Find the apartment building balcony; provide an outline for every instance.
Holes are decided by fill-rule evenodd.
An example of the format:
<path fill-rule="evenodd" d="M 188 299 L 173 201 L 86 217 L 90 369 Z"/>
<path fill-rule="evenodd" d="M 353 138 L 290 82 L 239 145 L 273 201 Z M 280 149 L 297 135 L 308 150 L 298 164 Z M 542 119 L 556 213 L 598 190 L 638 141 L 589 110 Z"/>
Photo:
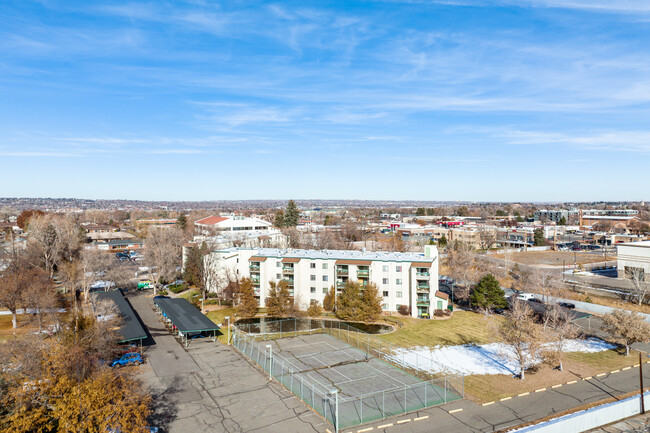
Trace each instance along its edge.
<path fill-rule="evenodd" d="M 259 272 L 260 270 L 260 266 L 259 264 L 257 265 L 250 265 L 249 268 L 250 272 Z"/>
<path fill-rule="evenodd" d="M 416 305 L 419 306 L 429 306 L 430 304 L 430 299 L 420 298 L 419 297 L 416 301 Z"/>
<path fill-rule="evenodd" d="M 282 270 L 283 274 L 293 274 L 294 272 L 294 268 L 292 267 L 283 267 Z"/>
<path fill-rule="evenodd" d="M 368 278 L 369 276 L 369 270 L 358 270 L 357 273 L 357 277 L 360 278 Z"/>
<path fill-rule="evenodd" d="M 341 276 L 345 276 L 349 275 L 349 270 L 347 269 L 341 268 L 337 268 L 336 270 L 336 274 Z"/>
<path fill-rule="evenodd" d="M 430 272 L 422 272 L 418 271 L 417 273 L 416 271 L 416 277 L 419 278 L 427 278 L 427 280 L 430 276 Z"/>
<path fill-rule="evenodd" d="M 418 289 L 416 290 L 424 290 L 429 291 L 430 289 L 430 285 L 428 284 L 417 284 L 416 288 Z"/>
<path fill-rule="evenodd" d="M 253 284 L 259 284 L 260 282 L 260 278 L 259 274 L 257 275 L 251 275 L 250 279 Z"/>
<path fill-rule="evenodd" d="M 348 281 L 336 281 L 336 288 L 339 289 L 343 289 L 345 286 L 347 282 Z"/>

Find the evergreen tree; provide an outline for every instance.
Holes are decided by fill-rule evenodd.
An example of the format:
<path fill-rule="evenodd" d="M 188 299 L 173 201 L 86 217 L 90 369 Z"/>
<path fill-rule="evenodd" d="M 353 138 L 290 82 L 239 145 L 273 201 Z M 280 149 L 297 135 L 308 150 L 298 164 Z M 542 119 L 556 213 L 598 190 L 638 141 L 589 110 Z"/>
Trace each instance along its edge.
<path fill-rule="evenodd" d="M 269 282 L 270 288 L 269 295 L 266 299 L 267 316 L 284 317 L 293 311 L 293 301 L 290 295 L 287 280 L 281 280 L 277 283 L 273 282 L 274 281 Z"/>
<path fill-rule="evenodd" d="M 425 208 L 417 208 L 415 216 L 425 216 L 426 212 Z"/>
<path fill-rule="evenodd" d="M 442 235 L 438 242 L 438 246 L 442 248 L 446 247 L 448 242 L 447 239 L 445 235 Z"/>
<path fill-rule="evenodd" d="M 276 213 L 274 222 L 274 226 L 278 228 L 280 228 L 284 227 L 284 212 L 281 210 L 277 210 Z"/>
<path fill-rule="evenodd" d="M 538 228 L 534 230 L 534 245 L 537 246 L 542 246 L 546 245 L 546 241 L 544 235 L 544 230 L 540 228 Z"/>
<path fill-rule="evenodd" d="M 187 219 L 185 215 L 181 213 L 177 219 L 176 224 L 181 230 L 185 230 L 187 227 Z"/>
<path fill-rule="evenodd" d="M 196 247 L 189 248 L 184 267 L 183 278 L 186 281 L 191 285 L 202 287 L 204 286 L 204 257 L 210 251 L 205 243 L 202 243 L 200 247 L 194 246 Z"/>
<path fill-rule="evenodd" d="M 558 222 L 558 225 L 562 225 L 563 226 L 567 225 L 567 221 L 565 217 L 563 215 Z"/>
<path fill-rule="evenodd" d="M 238 316 L 245 318 L 249 318 L 255 316 L 258 310 L 258 302 L 254 295 L 254 291 L 252 281 L 248 278 L 242 278 L 240 285 L 240 303 L 237 308 L 237 312 Z"/>
<path fill-rule="evenodd" d="M 323 308 L 321 306 L 319 302 L 319 301 L 311 299 L 309 309 L 307 310 L 307 314 L 311 317 L 317 317 L 321 316 Z"/>
<path fill-rule="evenodd" d="M 382 312 L 382 299 L 379 294 L 376 284 L 370 283 L 364 289 L 361 297 L 362 307 L 362 321 L 370 322 L 378 320 Z"/>
<path fill-rule="evenodd" d="M 491 274 L 486 274 L 475 287 L 471 295 L 471 301 L 472 305 L 490 310 L 497 308 L 506 308 L 508 305 L 504 292 L 500 287 L 498 280 Z"/>
<path fill-rule="evenodd" d="M 298 225 L 299 219 L 299 211 L 294 201 L 290 199 L 285 210 L 284 221 L 284 226 L 289 227 L 294 227 Z"/>
<path fill-rule="evenodd" d="M 338 296 L 336 304 L 336 315 L 339 319 L 348 320 L 362 320 L 364 310 L 362 304 L 360 283 L 355 281 L 348 281 L 345 286 L 341 294 Z"/>
<path fill-rule="evenodd" d="M 323 307 L 325 310 L 330 312 L 334 310 L 335 304 L 336 295 L 335 292 L 335 287 L 333 286 L 332 285 L 329 291 L 325 296 L 323 302 Z"/>

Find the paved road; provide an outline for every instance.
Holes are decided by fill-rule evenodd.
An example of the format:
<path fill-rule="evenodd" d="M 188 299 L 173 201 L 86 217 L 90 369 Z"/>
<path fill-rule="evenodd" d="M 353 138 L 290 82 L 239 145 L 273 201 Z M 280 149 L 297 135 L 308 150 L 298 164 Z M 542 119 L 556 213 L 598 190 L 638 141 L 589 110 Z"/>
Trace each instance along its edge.
<path fill-rule="evenodd" d="M 151 424 L 159 427 L 162 432 L 177 433 L 240 432 L 325 432 L 328 425 L 297 398 L 275 382 L 271 382 L 232 348 L 206 339 L 193 341 L 187 351 L 169 334 L 153 311 L 151 299 L 141 294 L 130 298 L 131 303 L 152 335 L 146 350 L 148 362 L 140 367 L 141 379 L 149 386 L 154 399 L 155 410 Z"/>
<path fill-rule="evenodd" d="M 423 410 L 413 414 L 404 415 L 365 425 L 349 431 L 373 427 L 372 432 L 401 433 L 422 433 L 434 431 L 448 432 L 493 432 L 534 420 L 571 408 L 638 389 L 638 368 L 585 381 L 579 379 L 577 383 L 524 396 L 486 406 L 481 406 L 465 400 L 434 408 Z M 650 364 L 645 364 L 644 381 L 650 380 Z M 450 414 L 449 412 L 461 407 L 462 411 Z M 411 421 L 401 424 L 396 423 L 405 420 Z M 388 424 L 393 424 L 389 427 L 377 428 Z"/>

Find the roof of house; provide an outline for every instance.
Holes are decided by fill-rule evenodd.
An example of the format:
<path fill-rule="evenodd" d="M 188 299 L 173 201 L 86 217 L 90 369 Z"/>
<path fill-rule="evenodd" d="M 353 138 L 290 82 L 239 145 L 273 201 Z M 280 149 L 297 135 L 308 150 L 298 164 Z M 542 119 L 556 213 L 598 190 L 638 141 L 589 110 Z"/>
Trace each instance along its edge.
<path fill-rule="evenodd" d="M 300 258 L 294 258 L 286 257 L 282 259 L 282 263 L 297 263 L 302 259 Z"/>
<path fill-rule="evenodd" d="M 211 215 L 211 216 L 195 221 L 195 224 L 212 225 L 214 225 L 227 220 L 229 219 L 228 217 L 224 217 Z"/>
<path fill-rule="evenodd" d="M 217 252 L 226 253 L 236 253 L 239 251 L 251 251 L 253 255 L 260 257 L 267 257 L 282 258 L 289 257 L 302 259 L 321 260 L 354 260 L 377 261 L 406 262 L 416 262 L 418 266 L 422 263 L 433 262 L 438 257 L 426 257 L 423 253 L 405 252 L 376 252 L 352 250 L 318 250 L 296 249 L 258 248 L 243 248 L 233 247 L 216 250 Z"/>
<path fill-rule="evenodd" d="M 258 262 L 266 261 L 267 259 L 267 257 L 253 256 L 249 258 L 249 261 Z"/>
<path fill-rule="evenodd" d="M 367 266 L 371 264 L 371 260 L 337 260 L 335 264 L 338 265 L 356 265 Z"/>
<path fill-rule="evenodd" d="M 435 297 L 441 298 L 447 300 L 449 299 L 449 295 L 440 291 L 436 291 L 435 293 Z"/>

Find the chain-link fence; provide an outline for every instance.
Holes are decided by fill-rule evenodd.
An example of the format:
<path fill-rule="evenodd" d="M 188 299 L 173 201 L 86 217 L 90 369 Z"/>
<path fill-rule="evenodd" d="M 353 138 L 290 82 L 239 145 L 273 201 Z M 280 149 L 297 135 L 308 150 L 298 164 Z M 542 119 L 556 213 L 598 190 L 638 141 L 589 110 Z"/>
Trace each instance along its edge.
<path fill-rule="evenodd" d="M 294 361 L 272 351 L 270 345 L 264 341 L 288 337 L 326 333 L 372 356 L 398 367 L 402 370 L 410 364 L 404 360 L 394 359 L 394 346 L 374 336 L 364 333 L 338 321 L 299 319 L 284 319 L 261 324 L 234 325 L 232 342 L 234 346 L 333 425 L 335 429 L 346 428 L 388 417 L 437 405 L 464 398 L 464 376 L 432 377 L 426 369 L 421 370 L 409 366 L 406 371 L 421 379 L 417 383 L 350 396 L 339 395 L 336 382 L 329 387 L 312 378 Z M 428 358 L 416 361 L 417 366 L 429 367 L 433 361 Z"/>

